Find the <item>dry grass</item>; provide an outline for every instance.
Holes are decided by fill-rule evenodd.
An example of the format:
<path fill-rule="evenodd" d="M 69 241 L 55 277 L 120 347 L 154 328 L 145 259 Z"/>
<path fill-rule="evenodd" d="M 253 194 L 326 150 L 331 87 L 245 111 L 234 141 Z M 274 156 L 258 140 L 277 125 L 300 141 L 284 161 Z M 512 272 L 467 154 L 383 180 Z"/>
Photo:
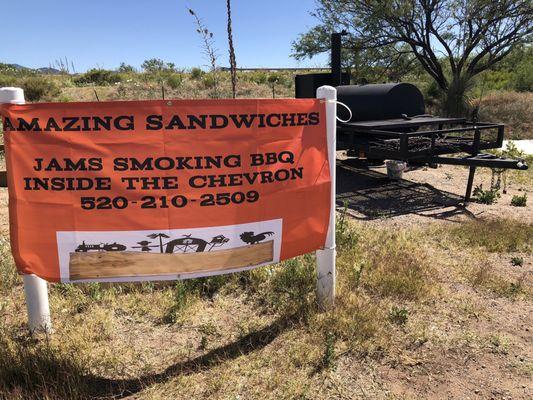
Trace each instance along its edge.
<path fill-rule="evenodd" d="M 379 365 L 411 367 L 435 358 L 424 352 L 468 351 L 483 347 L 488 336 L 461 330 L 450 335 L 449 324 L 481 318 L 480 306 L 469 297 L 468 302 L 443 289 L 440 276 L 449 263 L 443 256 L 450 251 L 437 241 L 429 240 L 435 229 L 392 230 L 356 224 L 341 218 L 338 233 L 338 296 L 335 308 L 323 311 L 316 305 L 314 257 L 309 255 L 244 273 L 174 283 L 54 285 L 51 290 L 51 304 L 56 332 L 50 337 L 27 337 L 21 282 L 14 272 L 7 241 L 2 242 L 2 286 L 0 332 L 0 398 L 41 398 L 56 399 L 113 398 L 131 395 L 136 398 L 162 399 L 167 398 L 268 398 L 277 399 L 347 397 L 354 389 L 353 379 L 366 368 Z M 489 288 L 505 298 L 520 299 L 522 291 L 512 294 L 496 280 L 496 273 L 472 270 L 464 279 L 474 288 Z M 372 379 L 359 383 L 376 398 L 392 398 L 389 391 L 374 384 Z M 449 241 L 464 251 L 478 252 L 461 238 Z M 447 271 L 447 279 L 456 279 L 454 273 Z M 520 239 L 518 248 L 530 240 Z M 463 237 L 469 231 L 461 224 Z M 455 228 L 449 228 L 448 237 L 459 228 Z"/>
<path fill-rule="evenodd" d="M 525 252 L 530 253 L 533 249 L 533 225 L 509 219 L 476 219 L 464 224 L 460 224 L 450 229 L 445 230 L 451 240 L 462 243 L 463 245 L 475 247 L 481 247 L 487 251 L 492 252 L 506 253 L 511 252 Z"/>
<path fill-rule="evenodd" d="M 491 292 L 497 296 L 513 299 L 531 295 L 531 288 L 526 283 L 527 275 L 523 274 L 517 279 L 510 279 L 495 272 L 491 266 L 486 264 L 483 264 L 472 267 L 466 269 L 466 277 L 469 283 L 475 288 L 481 288 Z"/>
<path fill-rule="evenodd" d="M 493 122 L 498 122 L 506 124 L 506 138 L 515 140 L 522 139 L 533 139 L 533 92 L 523 92 L 523 93 L 507 91 L 497 91 L 485 96 L 480 107 L 480 115 L 481 119 Z"/>

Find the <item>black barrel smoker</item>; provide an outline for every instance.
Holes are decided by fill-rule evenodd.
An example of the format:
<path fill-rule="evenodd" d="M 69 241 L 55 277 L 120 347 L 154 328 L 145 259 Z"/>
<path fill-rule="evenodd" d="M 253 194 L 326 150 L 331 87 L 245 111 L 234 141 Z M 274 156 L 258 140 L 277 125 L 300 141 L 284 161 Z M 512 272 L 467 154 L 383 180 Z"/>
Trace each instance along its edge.
<path fill-rule="evenodd" d="M 338 100 L 349 108 L 352 115 L 342 107 L 338 107 L 338 117 L 345 122 L 337 122 L 337 150 L 347 150 L 348 156 L 377 160 L 399 160 L 413 164 L 435 166 L 439 164 L 445 164 L 469 166 L 470 170 L 465 197 L 467 203 L 470 199 L 476 167 L 525 170 L 529 167 L 521 160 L 503 158 L 481 151 L 502 148 L 504 136 L 504 125 L 468 119 L 432 116 L 426 113 L 423 95 L 417 87 L 408 83 L 398 83 L 349 85 L 350 76 L 341 69 L 341 33 L 333 33 L 331 37 L 331 73 L 300 75 L 295 76 L 295 84 L 296 98 L 308 98 L 315 97 L 317 88 L 326 84 L 336 87 Z M 448 155 L 461 153 L 470 154 L 463 157 L 452 157 Z"/>

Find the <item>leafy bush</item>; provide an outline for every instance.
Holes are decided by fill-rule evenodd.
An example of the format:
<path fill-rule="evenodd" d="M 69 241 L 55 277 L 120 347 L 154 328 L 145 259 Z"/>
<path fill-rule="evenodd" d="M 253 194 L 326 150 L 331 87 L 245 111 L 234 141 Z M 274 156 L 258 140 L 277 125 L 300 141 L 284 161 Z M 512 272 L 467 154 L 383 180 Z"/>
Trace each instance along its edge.
<path fill-rule="evenodd" d="M 527 193 L 522 194 L 524 195 L 514 195 L 511 201 L 511 205 L 517 207 L 525 207 L 527 203 Z"/>
<path fill-rule="evenodd" d="M 113 71 L 106 70 L 100 69 L 92 69 L 74 79 L 74 83 L 79 86 L 89 84 L 93 84 L 99 86 L 104 86 L 117 83 L 122 80 L 120 74 Z"/>
<path fill-rule="evenodd" d="M 196 68 L 192 68 L 190 72 L 191 78 L 196 80 L 201 78 L 201 77 L 206 73 L 199 68 L 195 67 Z"/>
<path fill-rule="evenodd" d="M 0 87 L 7 87 L 14 86 L 16 81 L 16 78 L 12 76 L 1 74 L 0 75 Z"/>
<path fill-rule="evenodd" d="M 182 85 L 183 81 L 183 77 L 179 74 L 173 74 L 169 76 L 168 77 L 166 81 L 168 86 L 173 89 L 177 89 Z"/>
<path fill-rule="evenodd" d="M 21 85 L 24 91 L 25 96 L 26 100 L 33 102 L 39 101 L 46 98 L 51 98 L 56 96 L 61 92 L 55 83 L 45 78 L 34 76 L 36 77 L 29 77 L 23 80 Z"/>
<path fill-rule="evenodd" d="M 508 158 L 515 158 L 522 159 L 526 156 L 523 151 L 519 149 L 514 141 L 511 140 L 507 142 L 507 146 L 500 152 L 500 156 Z"/>
<path fill-rule="evenodd" d="M 211 73 L 207 74 L 205 74 L 202 78 L 202 82 L 205 88 L 207 89 L 211 89 L 215 87 L 217 83 L 217 81 L 215 75 Z"/>
<path fill-rule="evenodd" d="M 267 83 L 268 79 L 268 76 L 266 72 L 262 71 L 253 71 L 255 72 L 251 72 L 249 76 L 250 81 L 254 82 L 258 84 L 263 84 Z"/>
<path fill-rule="evenodd" d="M 500 196 L 498 190 L 494 189 L 484 190 L 481 184 L 474 189 L 473 194 L 474 199 L 478 202 L 482 204 L 485 204 L 490 205 L 495 203 Z"/>

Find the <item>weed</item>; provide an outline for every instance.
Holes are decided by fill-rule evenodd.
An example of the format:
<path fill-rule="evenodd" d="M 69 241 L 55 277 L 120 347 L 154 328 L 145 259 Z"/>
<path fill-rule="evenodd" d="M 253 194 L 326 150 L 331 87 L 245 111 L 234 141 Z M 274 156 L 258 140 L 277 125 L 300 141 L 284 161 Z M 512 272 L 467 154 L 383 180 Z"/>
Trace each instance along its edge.
<path fill-rule="evenodd" d="M 280 266 L 275 268 L 259 288 L 258 294 L 262 296 L 263 302 L 270 307 L 285 315 L 290 315 L 299 312 L 305 314 L 311 311 L 315 301 L 316 276 L 315 269 L 315 261 L 314 257 L 310 255 L 304 256 L 282 262 Z"/>
<path fill-rule="evenodd" d="M 491 349 L 492 353 L 506 354 L 508 353 L 510 344 L 508 339 L 498 334 L 494 334 L 489 336 L 488 340 L 488 344 Z"/>
<path fill-rule="evenodd" d="M 519 267 L 523 266 L 524 261 L 523 257 L 517 256 L 515 256 L 511 258 L 511 264 L 514 266 L 519 266 Z"/>
<path fill-rule="evenodd" d="M 208 345 L 208 340 L 207 336 L 203 335 L 201 337 L 199 348 L 203 350 L 207 349 Z"/>
<path fill-rule="evenodd" d="M 164 318 L 164 322 L 174 324 L 179 322 L 182 316 L 182 311 L 190 304 L 191 300 L 188 292 L 185 283 L 181 281 L 177 281 L 174 288 L 173 295 L 173 301 Z"/>
<path fill-rule="evenodd" d="M 405 325 L 407 322 L 409 313 L 406 307 L 398 307 L 394 305 L 393 305 L 389 311 L 389 313 L 388 317 L 391 322 L 398 325 Z"/>
<path fill-rule="evenodd" d="M 527 193 L 522 194 L 524 195 L 514 195 L 511 201 L 511 205 L 517 207 L 525 207 L 527 203 Z"/>
<path fill-rule="evenodd" d="M 202 82 L 205 88 L 208 89 L 213 89 L 213 91 L 212 96 L 216 98 L 217 94 L 216 87 L 217 87 L 217 83 L 216 76 L 212 73 L 206 73 L 202 78 Z"/>
<path fill-rule="evenodd" d="M 217 66 L 218 54 L 218 50 L 213 46 L 215 45 L 214 34 L 207 28 L 205 24 L 195 11 L 189 8 L 189 13 L 193 16 L 196 26 L 196 30 L 202 40 L 203 53 L 209 61 L 210 69 L 210 74 L 205 76 L 203 80 L 203 83 L 206 88 L 211 89 L 210 97 L 214 98 L 218 98 L 218 81 L 219 83 Z"/>
<path fill-rule="evenodd" d="M 336 339 L 334 333 L 328 330 L 325 335 L 325 342 L 324 353 L 322 359 L 322 367 L 326 369 L 333 370 L 336 366 L 336 362 L 335 347 Z"/>
<path fill-rule="evenodd" d="M 103 292 L 100 284 L 96 282 L 92 282 L 92 283 L 87 284 L 86 289 L 89 296 L 91 300 L 95 301 L 99 301 L 101 300 L 103 296 Z"/>
<path fill-rule="evenodd" d="M 344 205 L 343 210 L 337 218 L 336 229 L 336 239 L 338 246 L 347 247 L 352 247 L 356 245 L 358 238 L 356 227 L 352 224 L 348 224 L 349 218 L 348 212 L 347 210 L 348 206 L 348 202 L 344 200 Z"/>

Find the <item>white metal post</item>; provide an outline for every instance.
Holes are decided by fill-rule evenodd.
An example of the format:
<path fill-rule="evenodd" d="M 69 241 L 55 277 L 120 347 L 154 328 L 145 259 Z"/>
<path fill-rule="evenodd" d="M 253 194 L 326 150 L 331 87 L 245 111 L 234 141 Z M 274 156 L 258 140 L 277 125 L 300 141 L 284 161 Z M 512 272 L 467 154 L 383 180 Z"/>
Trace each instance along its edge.
<path fill-rule="evenodd" d="M 317 89 L 317 99 L 323 99 L 326 103 L 326 117 L 328 156 L 331 180 L 331 197 L 329 226 L 326 241 L 323 249 L 316 251 L 317 265 L 317 292 L 319 303 L 324 306 L 333 306 L 335 297 L 336 273 L 335 259 L 336 255 L 335 230 L 336 178 L 336 126 L 337 92 L 335 88 L 330 86 L 323 86 Z"/>
<path fill-rule="evenodd" d="M 28 314 L 29 328 L 31 332 L 38 330 L 50 333 L 52 330 L 50 315 L 48 295 L 48 286 L 46 281 L 34 275 L 23 275 L 24 289 Z M 5 87 L 7 88 L 0 88 L 0 103 L 25 104 L 24 91 L 19 88 Z"/>
<path fill-rule="evenodd" d="M 29 328 L 31 332 L 38 331 L 43 331 L 47 333 L 52 333 L 52 327 L 50 313 L 48 295 L 48 286 L 46 281 L 34 275 L 23 275 L 24 289 L 27 307 Z"/>

